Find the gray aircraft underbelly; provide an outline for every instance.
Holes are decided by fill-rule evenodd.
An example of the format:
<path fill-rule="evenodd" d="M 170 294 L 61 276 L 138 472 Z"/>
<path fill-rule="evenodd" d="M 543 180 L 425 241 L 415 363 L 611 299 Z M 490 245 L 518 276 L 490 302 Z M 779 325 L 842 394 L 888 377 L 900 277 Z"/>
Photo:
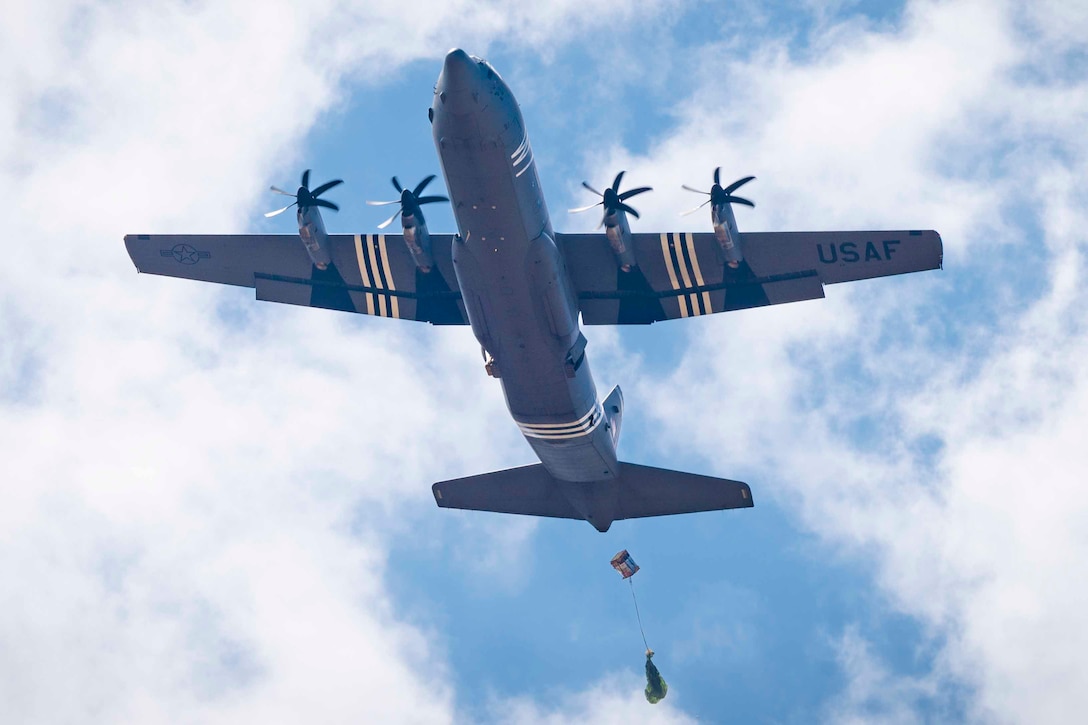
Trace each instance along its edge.
<path fill-rule="evenodd" d="M 493 357 L 511 414 L 549 472 L 563 481 L 590 481 L 614 478 L 618 470 L 614 442 L 604 418 L 585 354 L 570 358 L 581 337 L 577 315 L 577 300 L 555 243 L 532 156 L 517 107 L 501 80 L 487 79 L 479 87 L 455 90 L 447 83 L 436 99 L 433 118 L 435 140 L 460 233 L 452 251 L 455 269 L 472 329 L 485 351 Z"/>

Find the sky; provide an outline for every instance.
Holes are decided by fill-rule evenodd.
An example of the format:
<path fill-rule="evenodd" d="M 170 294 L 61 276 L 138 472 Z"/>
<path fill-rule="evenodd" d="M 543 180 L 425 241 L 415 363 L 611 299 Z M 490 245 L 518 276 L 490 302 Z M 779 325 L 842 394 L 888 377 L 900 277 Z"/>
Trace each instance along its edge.
<path fill-rule="evenodd" d="M 57 1 L 8 7 L 0 20 L 0 193 L 8 200 L 0 306 L 0 721 L 36 723 L 345 722 L 1071 722 L 1088 708 L 1088 526 L 1088 292 L 1084 291 L 1088 245 L 1088 3 L 1063 1 L 757 2 L 382 2 L 152 3 Z M 714 166 L 730 179 L 755 174 L 736 219 L 742 231 L 934 228 L 944 237 L 944 270 L 825 288 L 826 299 L 630 329 L 586 328 L 598 390 L 621 384 L 626 403 L 621 459 L 748 481 L 757 505 L 748 510 L 619 522 L 603 535 L 584 523 L 437 510 L 430 482 L 533 462 L 469 331 L 256 302 L 252 292 L 136 274 L 121 241 L 126 233 L 294 232 L 292 217 L 262 218 L 303 171 L 347 182 L 327 195 L 343 208 L 324 217 L 331 232 L 370 233 L 387 214 L 362 204 L 440 170 L 425 115 L 445 51 L 455 46 L 490 60 L 520 101 L 554 224 L 559 231 L 590 231 L 599 220 L 564 210 L 590 202 L 579 182 L 603 185 L 623 168 L 629 184 L 655 187 L 638 198 L 636 231 L 708 229 L 680 184 L 708 187 Z M 634 581 L 645 631 L 670 691 L 658 706 L 644 702 L 643 649 L 629 589 L 607 562 L 626 547 L 642 567 Z M 454 230 L 448 207 L 427 207 L 432 232 Z"/>

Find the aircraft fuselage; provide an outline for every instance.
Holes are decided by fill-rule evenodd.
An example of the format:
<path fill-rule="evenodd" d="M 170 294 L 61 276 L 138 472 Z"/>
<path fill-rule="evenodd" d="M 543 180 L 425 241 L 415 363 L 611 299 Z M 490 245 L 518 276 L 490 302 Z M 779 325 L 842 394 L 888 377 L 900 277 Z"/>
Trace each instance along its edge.
<path fill-rule="evenodd" d="M 509 411 L 549 473 L 561 481 L 600 481 L 617 477 L 616 432 L 611 412 L 602 409 L 584 351 L 585 341 L 579 329 L 577 297 L 553 233 L 528 136 L 518 105 L 506 84 L 488 64 L 457 50 L 449 52 L 435 89 L 431 115 L 433 134 L 459 232 L 453 248 L 454 266 L 471 327 L 482 348 L 493 358 L 492 368 L 501 381 Z"/>

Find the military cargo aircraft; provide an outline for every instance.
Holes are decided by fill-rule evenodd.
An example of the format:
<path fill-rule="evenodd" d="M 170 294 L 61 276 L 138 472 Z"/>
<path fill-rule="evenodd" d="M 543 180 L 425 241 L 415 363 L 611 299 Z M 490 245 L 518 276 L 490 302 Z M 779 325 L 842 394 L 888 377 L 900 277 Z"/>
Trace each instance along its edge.
<path fill-rule="evenodd" d="M 604 533 L 615 520 L 753 506 L 750 487 L 740 482 L 620 462 L 617 453 L 624 402 L 619 386 L 600 401 L 588 364 L 587 342 L 580 325 L 637 325 L 824 297 L 823 285 L 938 268 L 942 262 L 942 241 L 933 230 L 751 233 L 738 231 L 731 205 L 753 203 L 734 194 L 751 176 L 723 186 L 717 169 L 709 192 L 684 187 L 707 196 L 712 228 L 707 232 L 632 232 L 628 219 L 639 215 L 627 202 L 650 187 L 622 190 L 623 171 L 603 193 L 584 183 L 600 200 L 575 212 L 602 206 L 602 233 L 564 234 L 553 231 L 522 114 L 509 87 L 489 63 L 456 49 L 446 55 L 429 112 L 434 140 L 457 226 L 457 234 L 430 234 L 421 207 L 448 198 L 422 195 L 433 176 L 408 189 L 392 178 L 400 199 L 375 204 L 399 205 L 382 230 L 399 217 L 403 234 L 327 234 L 319 208 L 338 208 L 320 196 L 341 182 L 337 179 L 309 190 L 309 171 L 294 195 L 295 202 L 269 215 L 297 206 L 298 235 L 126 235 L 128 251 L 138 271 L 255 288 L 256 299 L 445 325 L 469 325 L 484 351 L 486 372 L 500 381 L 511 416 L 539 459 L 539 464 L 435 483 L 431 489 L 439 507 L 581 519 Z"/>

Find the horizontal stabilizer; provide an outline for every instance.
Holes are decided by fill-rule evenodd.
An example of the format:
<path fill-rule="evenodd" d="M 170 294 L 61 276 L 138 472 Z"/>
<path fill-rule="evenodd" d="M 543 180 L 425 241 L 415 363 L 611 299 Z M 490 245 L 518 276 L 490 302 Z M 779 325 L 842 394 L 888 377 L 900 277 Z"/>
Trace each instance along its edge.
<path fill-rule="evenodd" d="M 439 507 L 562 518 L 583 519 L 582 515 L 577 512 L 561 491 L 551 476 L 541 464 L 536 464 L 436 483 L 431 488 Z"/>
<path fill-rule="evenodd" d="M 753 503 L 750 488 L 746 483 L 696 474 L 627 463 L 621 463 L 620 491 L 617 520 L 623 519 L 752 507 Z"/>
<path fill-rule="evenodd" d="M 432 488 L 437 504 L 442 507 L 561 518 L 584 519 L 603 532 L 616 520 L 750 507 L 753 503 L 750 488 L 741 482 L 621 462 L 619 479 L 586 483 L 557 481 L 539 464 L 436 483 Z"/>

